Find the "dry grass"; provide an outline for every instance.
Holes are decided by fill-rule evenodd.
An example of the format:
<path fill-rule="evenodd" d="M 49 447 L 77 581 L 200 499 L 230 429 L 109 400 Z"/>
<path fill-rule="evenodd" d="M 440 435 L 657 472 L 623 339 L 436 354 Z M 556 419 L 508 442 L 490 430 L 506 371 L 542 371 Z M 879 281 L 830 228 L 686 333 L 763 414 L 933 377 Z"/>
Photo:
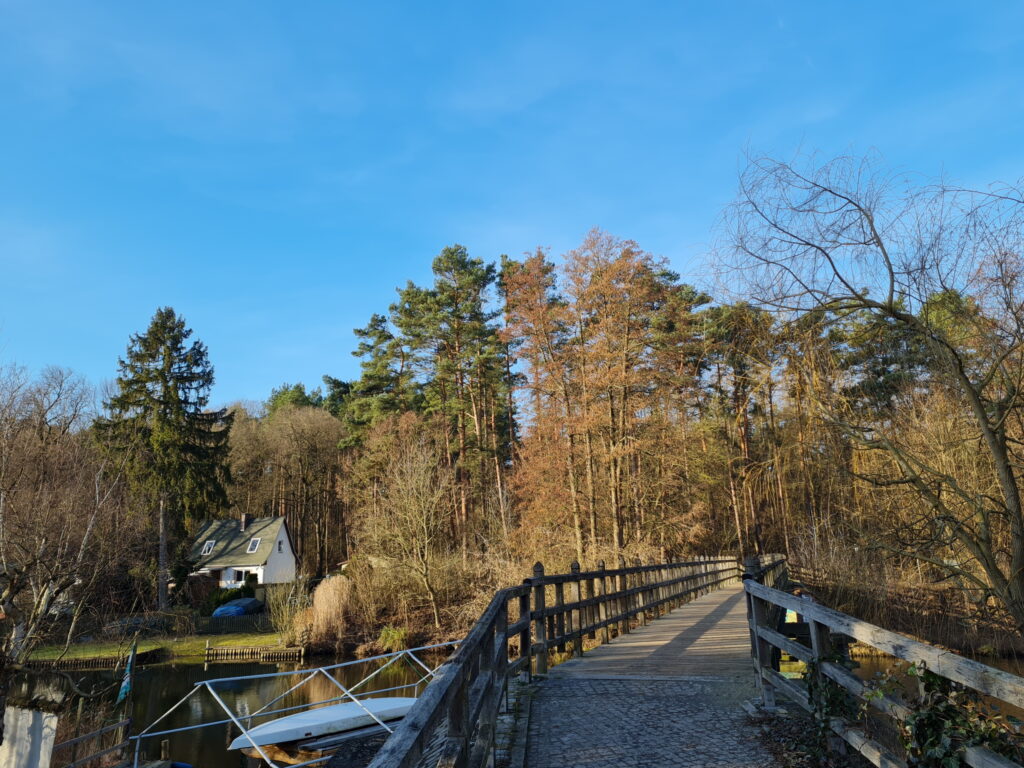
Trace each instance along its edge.
<path fill-rule="evenodd" d="M 1015 656 L 1024 651 L 1024 642 L 1003 610 L 987 601 L 976 603 L 971 600 L 972 594 L 950 581 L 937 584 L 921 582 L 913 571 L 903 573 L 874 564 L 847 562 L 838 567 L 831 563 L 825 567 L 794 569 L 793 576 L 810 588 L 815 597 L 825 605 L 882 627 L 914 636 L 922 640 L 968 654 Z"/>
<path fill-rule="evenodd" d="M 349 617 L 352 592 L 352 581 L 345 576 L 335 575 L 327 578 L 319 584 L 313 594 L 310 606 L 297 612 L 294 617 L 292 634 L 305 646 L 318 650 L 340 650 L 349 635 Z"/>

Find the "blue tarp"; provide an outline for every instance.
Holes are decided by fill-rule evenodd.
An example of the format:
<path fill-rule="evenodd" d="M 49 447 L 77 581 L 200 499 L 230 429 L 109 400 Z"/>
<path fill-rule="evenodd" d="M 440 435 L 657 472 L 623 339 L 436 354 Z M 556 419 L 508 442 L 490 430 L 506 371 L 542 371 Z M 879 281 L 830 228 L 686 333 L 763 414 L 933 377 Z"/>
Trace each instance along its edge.
<path fill-rule="evenodd" d="M 214 610 L 211 616 L 215 617 L 240 616 L 254 614 L 261 612 L 264 606 L 262 602 L 253 598 L 240 598 L 228 602 Z"/>

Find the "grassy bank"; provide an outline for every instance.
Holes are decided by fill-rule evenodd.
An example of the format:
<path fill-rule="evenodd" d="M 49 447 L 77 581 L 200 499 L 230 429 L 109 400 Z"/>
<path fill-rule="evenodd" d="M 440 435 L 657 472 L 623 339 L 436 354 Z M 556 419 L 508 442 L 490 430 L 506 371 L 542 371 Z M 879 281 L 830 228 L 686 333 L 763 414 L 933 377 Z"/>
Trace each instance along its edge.
<path fill-rule="evenodd" d="M 170 658 L 180 658 L 203 657 L 207 641 L 215 648 L 262 646 L 281 646 L 281 639 L 279 633 L 238 633 L 218 635 L 198 635 L 179 637 L 158 637 L 139 640 L 138 649 L 140 653 L 162 648 Z M 62 659 L 85 659 L 119 657 L 126 653 L 131 644 L 108 641 L 96 641 L 72 645 Z M 61 656 L 63 646 L 42 646 L 32 653 L 31 659 L 41 661 L 53 660 Z"/>

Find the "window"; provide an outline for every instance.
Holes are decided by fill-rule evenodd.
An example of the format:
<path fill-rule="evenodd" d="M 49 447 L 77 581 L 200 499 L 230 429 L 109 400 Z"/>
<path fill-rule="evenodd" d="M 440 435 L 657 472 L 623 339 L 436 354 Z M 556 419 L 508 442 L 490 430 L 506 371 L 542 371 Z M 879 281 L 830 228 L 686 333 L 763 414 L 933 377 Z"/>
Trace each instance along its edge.
<path fill-rule="evenodd" d="M 214 548 L 215 544 L 215 540 L 209 540 L 205 542 L 205 543 L 201 552 L 201 555 L 204 556 L 211 554 Z"/>
<path fill-rule="evenodd" d="M 278 550 L 279 553 L 283 552 L 283 541 L 279 540 L 277 544 Z"/>
<path fill-rule="evenodd" d="M 261 538 L 252 538 L 249 543 L 247 550 L 247 554 L 251 554 L 256 552 L 260 546 Z"/>

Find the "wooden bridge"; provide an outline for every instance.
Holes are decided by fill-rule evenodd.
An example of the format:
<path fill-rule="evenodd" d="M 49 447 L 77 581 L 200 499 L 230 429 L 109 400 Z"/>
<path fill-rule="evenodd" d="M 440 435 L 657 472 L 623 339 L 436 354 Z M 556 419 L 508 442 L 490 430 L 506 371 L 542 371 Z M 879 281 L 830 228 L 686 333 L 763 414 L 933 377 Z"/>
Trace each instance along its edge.
<path fill-rule="evenodd" d="M 550 575 L 538 564 L 524 584 L 498 592 L 467 637 L 370 764 L 370 768 L 509 766 L 513 768 L 677 766 L 688 768 L 765 768 L 774 764 L 741 704 L 757 697 L 764 712 L 775 712 L 777 695 L 826 718 L 838 744 L 848 745 L 881 768 L 906 768 L 907 755 L 876 737 L 875 729 L 822 707 L 811 692 L 829 685 L 898 725 L 913 715 L 903 700 L 873 692 L 836 659 L 835 651 L 852 639 L 982 693 L 999 704 L 1024 709 L 1024 679 L 834 611 L 778 588 L 787 583 L 785 558 L 775 555 L 741 564 L 732 558 L 703 558 L 678 563 L 647 565 Z M 955 758 L 975 768 L 1018 768 L 994 742 L 961 748 Z M 814 687 L 779 673 L 781 654 L 807 663 Z M 787 611 L 799 619 L 795 625 L 783 624 Z"/>

